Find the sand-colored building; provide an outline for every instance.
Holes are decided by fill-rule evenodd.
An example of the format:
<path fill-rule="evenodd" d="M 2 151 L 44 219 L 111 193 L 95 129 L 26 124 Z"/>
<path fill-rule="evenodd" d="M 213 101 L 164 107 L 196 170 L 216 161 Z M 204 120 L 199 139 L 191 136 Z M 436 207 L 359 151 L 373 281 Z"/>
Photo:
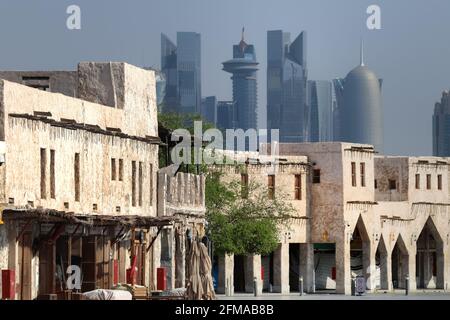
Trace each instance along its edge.
<path fill-rule="evenodd" d="M 16 299 L 44 297 L 66 290 L 67 267 L 74 264 L 82 269 L 82 292 L 98 288 L 110 288 L 118 283 L 133 282 L 154 290 L 157 286 L 157 268 L 166 267 L 168 289 L 185 286 L 185 269 L 176 269 L 177 261 L 184 260 L 188 232 L 191 238 L 202 236 L 204 215 L 204 177 L 183 173 L 159 171 L 158 152 L 159 145 L 155 82 L 155 73 L 124 63 L 103 63 L 81 62 L 76 71 L 26 72 L 0 71 L 0 101 L 0 203 L 2 207 L 0 231 L 0 269 L 14 271 Z M 189 190 L 189 201 L 171 201 L 166 198 L 167 181 L 177 181 L 176 190 Z"/>
<path fill-rule="evenodd" d="M 447 289 L 450 281 L 450 257 L 449 237 L 450 231 L 448 171 L 448 159 L 432 157 L 391 157 L 378 155 L 371 145 L 332 142 L 322 143 L 279 144 L 279 159 L 275 165 L 276 173 L 263 169 L 264 165 L 247 162 L 242 172 L 226 170 L 227 179 L 240 179 L 241 174 L 248 174 L 248 179 L 258 181 L 267 186 L 268 191 L 283 194 L 287 201 L 291 202 L 298 216 L 297 223 L 290 223 L 290 227 L 280 231 L 278 249 L 269 256 L 237 257 L 230 255 L 219 258 L 219 291 L 226 292 L 227 285 L 232 290 L 252 292 L 254 277 L 259 282 L 259 290 L 287 293 L 298 290 L 299 277 L 303 277 L 305 292 L 333 290 L 338 293 L 351 294 L 352 279 L 358 276 L 364 276 L 368 291 L 405 289 L 407 277 L 410 291 L 425 289 Z M 262 154 L 270 154 L 270 148 L 266 146 L 260 149 Z"/>

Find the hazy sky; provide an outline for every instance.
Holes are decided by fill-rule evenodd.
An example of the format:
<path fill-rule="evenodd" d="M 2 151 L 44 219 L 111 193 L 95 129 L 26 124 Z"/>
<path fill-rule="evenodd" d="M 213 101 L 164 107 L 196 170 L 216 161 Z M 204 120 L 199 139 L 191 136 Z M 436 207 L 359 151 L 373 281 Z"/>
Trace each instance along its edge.
<path fill-rule="evenodd" d="M 344 76 L 359 62 L 359 40 L 364 37 L 366 49 L 366 64 L 385 80 L 383 85 L 385 153 L 403 155 L 409 154 L 428 155 L 432 153 L 431 118 L 434 105 L 444 89 L 450 88 L 450 0 L 223 0 L 131 0 L 127 1 L 103 0 L 35 0 L 0 0 L 0 70 L 75 69 L 78 61 L 94 60 L 126 61 L 135 65 L 160 67 L 160 33 L 164 32 L 175 41 L 177 31 L 196 31 L 202 34 L 202 92 L 204 96 L 215 95 L 220 99 L 232 99 L 230 75 L 221 70 L 221 62 L 231 58 L 233 45 L 239 41 L 241 29 L 245 25 L 247 42 L 255 45 L 260 66 L 258 74 L 258 98 L 260 110 L 266 108 L 266 30 L 281 29 L 291 33 L 292 39 L 303 30 L 308 31 L 308 63 L 310 79 L 325 80 Z M 80 5 L 82 15 L 82 30 L 72 32 L 66 28 L 66 8 L 72 4 Z M 372 4 L 380 5 L 382 12 L 382 30 L 369 31 L 366 26 L 366 8 Z"/>

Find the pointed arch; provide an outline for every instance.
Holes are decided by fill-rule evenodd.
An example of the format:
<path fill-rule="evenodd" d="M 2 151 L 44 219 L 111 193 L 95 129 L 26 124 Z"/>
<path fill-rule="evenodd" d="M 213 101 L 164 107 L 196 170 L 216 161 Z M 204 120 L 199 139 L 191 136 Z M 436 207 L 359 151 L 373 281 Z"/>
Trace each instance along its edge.
<path fill-rule="evenodd" d="M 428 289 L 444 289 L 444 274 L 445 270 L 444 253 L 444 242 L 432 218 L 428 217 L 417 239 L 416 248 L 416 273 L 418 281 L 417 285 L 419 288 Z"/>
<path fill-rule="evenodd" d="M 393 288 L 399 288 L 406 289 L 406 278 L 409 273 L 409 253 L 406 245 L 401 234 L 400 233 L 392 250 L 391 259 L 392 276 Z"/>
<path fill-rule="evenodd" d="M 390 264 L 388 260 L 389 258 L 388 252 L 384 238 L 382 234 L 381 236 L 375 253 L 376 259 L 376 265 L 379 270 L 380 277 L 376 284 L 380 289 L 385 290 L 389 290 L 390 288 L 389 269 Z"/>

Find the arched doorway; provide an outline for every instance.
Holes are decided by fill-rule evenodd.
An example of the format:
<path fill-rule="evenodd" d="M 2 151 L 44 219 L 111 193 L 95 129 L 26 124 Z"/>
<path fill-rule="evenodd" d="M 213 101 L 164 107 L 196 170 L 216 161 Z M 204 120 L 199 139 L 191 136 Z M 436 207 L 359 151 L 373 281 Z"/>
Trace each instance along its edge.
<path fill-rule="evenodd" d="M 379 289 L 384 290 L 389 290 L 388 267 L 388 254 L 386 246 L 384 240 L 383 236 L 381 236 L 376 252 L 376 285 Z"/>
<path fill-rule="evenodd" d="M 444 271 L 443 242 L 431 218 L 429 217 L 417 241 L 416 266 L 417 286 L 422 289 L 444 289 L 444 279 L 443 275 Z"/>
<path fill-rule="evenodd" d="M 406 289 L 406 277 L 409 272 L 409 255 L 405 244 L 403 239 L 400 234 L 392 251 L 392 280 L 394 289 Z"/>
<path fill-rule="evenodd" d="M 366 283 L 368 283 L 368 276 L 370 276 L 370 239 L 367 232 L 362 219 L 360 216 L 355 227 L 350 243 L 351 269 L 351 273 L 352 277 L 360 276 L 364 276 L 366 280 Z"/>

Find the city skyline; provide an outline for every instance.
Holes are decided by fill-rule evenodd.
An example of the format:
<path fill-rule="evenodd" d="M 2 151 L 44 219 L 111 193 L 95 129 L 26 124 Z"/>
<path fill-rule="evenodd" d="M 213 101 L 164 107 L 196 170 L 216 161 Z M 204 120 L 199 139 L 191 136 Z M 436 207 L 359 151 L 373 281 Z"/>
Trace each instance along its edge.
<path fill-rule="evenodd" d="M 373 1 L 346 0 L 344 4 L 333 1 L 283 1 L 282 5 L 269 1 L 246 1 L 208 2 L 196 0 L 185 3 L 171 0 L 158 3 L 135 1 L 132 6 L 116 1 L 77 1 L 82 11 L 82 30 L 70 31 L 65 26 L 67 2 L 55 3 L 48 1 L 34 3 L 19 0 L 0 3 L 2 15 L 0 32 L 4 41 L 0 63 L 1 69 L 72 69 L 78 60 L 115 61 L 124 61 L 141 66 L 159 67 L 160 54 L 159 43 L 160 32 L 164 32 L 173 39 L 177 31 L 182 30 L 202 33 L 202 64 L 203 96 L 216 95 L 218 100 L 231 100 L 231 85 L 228 75 L 221 70 L 221 63 L 229 57 L 229 45 L 235 42 L 236 34 L 245 24 L 247 36 L 257 48 L 261 71 L 258 75 L 259 89 L 258 99 L 260 108 L 265 106 L 266 61 L 265 44 L 267 30 L 282 29 L 295 33 L 305 30 L 309 33 L 308 54 L 310 79 L 330 80 L 345 75 L 358 61 L 358 48 L 361 37 L 365 38 L 366 48 L 371 54 L 367 58 L 367 62 L 380 78 L 384 78 L 383 95 L 385 134 L 385 154 L 432 155 L 432 117 L 434 105 L 443 91 L 450 87 L 448 72 L 450 68 L 450 44 L 441 40 L 446 38 L 450 23 L 445 17 L 450 8 L 450 3 L 436 0 L 422 2 L 377 0 L 382 12 L 382 30 L 371 31 L 366 28 L 366 9 Z M 265 123 L 265 115 L 261 114 L 260 123 Z M 11 27 L 15 32 L 15 38 L 10 36 Z"/>

